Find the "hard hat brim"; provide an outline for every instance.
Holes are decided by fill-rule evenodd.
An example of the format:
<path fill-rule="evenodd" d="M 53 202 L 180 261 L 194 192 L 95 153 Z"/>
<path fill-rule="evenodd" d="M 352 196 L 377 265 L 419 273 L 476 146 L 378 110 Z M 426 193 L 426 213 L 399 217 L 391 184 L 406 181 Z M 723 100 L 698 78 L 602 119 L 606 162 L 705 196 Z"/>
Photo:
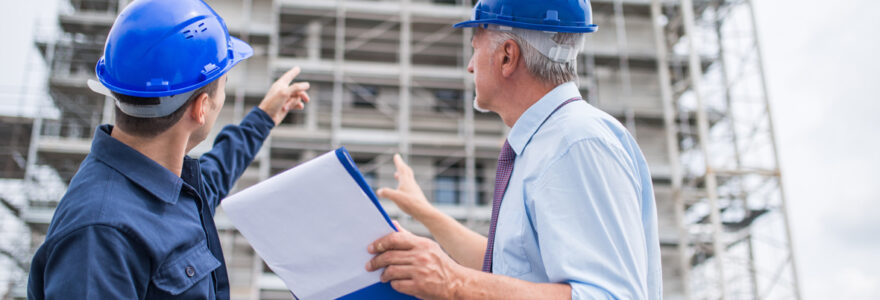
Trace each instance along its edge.
<path fill-rule="evenodd" d="M 454 28 L 477 27 L 490 24 L 534 30 L 554 32 L 581 33 L 590 33 L 598 30 L 598 25 L 592 24 L 582 27 L 569 26 L 549 25 L 536 24 L 496 19 L 485 19 L 483 20 L 471 20 L 458 23 L 453 25 Z"/>
<path fill-rule="evenodd" d="M 243 41 L 237 38 L 230 36 L 231 42 L 231 46 L 234 55 L 233 60 L 229 67 L 224 72 L 226 71 L 239 62 L 251 57 L 254 53 L 253 49 L 250 45 Z"/>
<path fill-rule="evenodd" d="M 160 91 L 139 91 L 127 89 L 117 86 L 107 80 L 102 76 L 103 58 L 99 62 L 96 68 L 96 72 L 101 83 L 110 90 L 121 94 L 145 98 L 156 98 L 170 96 L 185 93 L 200 88 L 220 78 L 240 62 L 253 56 L 254 50 L 249 44 L 237 38 L 230 36 L 230 42 L 229 47 L 232 55 L 222 70 L 213 73 L 203 80 L 191 85 L 170 90 Z"/>

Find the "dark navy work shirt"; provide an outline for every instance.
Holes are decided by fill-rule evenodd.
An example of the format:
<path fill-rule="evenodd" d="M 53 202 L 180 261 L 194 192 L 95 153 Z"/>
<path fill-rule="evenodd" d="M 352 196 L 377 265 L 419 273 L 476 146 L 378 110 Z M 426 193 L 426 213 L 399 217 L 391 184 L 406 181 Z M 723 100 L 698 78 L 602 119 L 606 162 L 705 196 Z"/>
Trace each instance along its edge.
<path fill-rule="evenodd" d="M 226 267 L 213 217 L 217 206 L 252 161 L 274 125 L 273 120 L 262 110 L 254 108 L 238 126 L 227 125 L 215 139 L 213 149 L 197 160 L 186 157 L 179 177 L 156 162 L 110 136 L 113 126 L 103 125 L 96 130 L 90 153 L 83 162 L 58 206 L 49 227 L 46 239 L 33 258 L 28 285 L 28 299 L 228 299 L 230 291 Z"/>

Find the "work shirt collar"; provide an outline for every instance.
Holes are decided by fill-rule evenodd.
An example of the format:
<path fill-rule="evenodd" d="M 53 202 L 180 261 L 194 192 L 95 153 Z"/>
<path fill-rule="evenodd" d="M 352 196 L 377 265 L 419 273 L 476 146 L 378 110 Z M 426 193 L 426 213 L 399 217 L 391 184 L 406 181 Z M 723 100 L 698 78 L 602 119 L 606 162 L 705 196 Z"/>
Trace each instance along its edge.
<path fill-rule="evenodd" d="M 195 176 L 198 172 L 198 161 L 186 157 L 182 170 L 182 177 L 190 179 L 188 183 L 163 166 L 129 146 L 110 136 L 113 129 L 112 125 L 107 124 L 97 127 L 91 148 L 91 156 L 104 163 L 147 191 L 163 202 L 170 204 L 176 204 L 182 188 L 185 184 L 189 189 L 196 185 Z"/>
<path fill-rule="evenodd" d="M 531 139 L 541 126 L 557 107 L 567 100 L 581 97 L 580 92 L 577 86 L 574 82 L 567 82 L 556 87 L 545 95 L 525 111 L 516 122 L 510 131 L 508 137 L 508 142 L 517 155 L 520 155 Z"/>

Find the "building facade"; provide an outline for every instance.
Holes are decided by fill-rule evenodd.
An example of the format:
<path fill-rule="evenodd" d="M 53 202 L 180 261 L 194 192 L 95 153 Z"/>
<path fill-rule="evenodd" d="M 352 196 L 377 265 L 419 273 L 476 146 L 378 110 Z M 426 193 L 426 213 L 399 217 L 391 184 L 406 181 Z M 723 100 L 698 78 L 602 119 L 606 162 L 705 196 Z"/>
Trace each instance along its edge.
<path fill-rule="evenodd" d="M 391 155 L 401 153 L 411 165 L 428 198 L 440 209 L 484 235 L 488 230 L 496 160 L 508 129 L 496 115 L 476 112 L 470 107 L 474 92 L 473 77 L 465 70 L 471 55 L 471 30 L 452 29 L 451 24 L 471 17 L 471 0 L 208 0 L 225 20 L 232 34 L 254 45 L 255 55 L 228 73 L 227 101 L 218 123 L 236 122 L 260 100 L 271 82 L 290 67 L 301 66 L 303 71 L 297 80 L 310 81 L 312 101 L 304 111 L 293 112 L 275 129 L 256 160 L 237 183 L 236 191 L 342 145 L 347 148 L 373 188 L 396 186 Z M 750 166 L 742 143 L 720 132 L 742 133 L 746 131 L 734 125 L 733 110 L 722 104 L 742 101 L 727 74 L 748 61 L 733 62 L 725 54 L 727 20 L 752 5 L 747 1 L 592 0 L 594 22 L 601 28 L 589 36 L 578 61 L 579 87 L 587 101 L 619 119 L 636 138 L 649 163 L 654 183 L 659 218 L 665 297 L 669 299 L 702 298 L 775 298 L 776 283 L 763 283 L 754 259 L 751 232 L 755 220 L 776 211 L 784 216 L 784 196 L 761 205 L 749 204 L 758 181 L 776 183 L 770 190 L 782 193 L 775 157 L 761 158 L 762 168 Z M 54 119 L 38 117 L 29 128 L 38 133 L 21 142 L 32 145 L 26 166 L 53 168 L 56 180 L 67 183 L 89 150 L 91 136 L 99 124 L 112 122 L 112 100 L 88 91 L 86 80 L 91 78 L 111 24 L 128 0 L 59 0 L 58 35 L 36 42 L 50 70 L 46 86 L 60 115 Z M 271 272 L 220 212 L 217 219 L 235 299 L 291 299 L 283 283 Z M 60 193 L 34 193 L 20 213 L 30 228 L 31 249 L 40 246 Z M 402 214 L 392 202 L 382 202 L 391 215 L 417 234 L 428 235 L 426 228 Z M 793 258 L 770 260 L 792 270 L 790 275 L 782 276 L 793 288 L 782 287 L 782 295 L 798 295 Z M 193 150 L 195 157 L 210 148 L 209 141 Z M 746 257 L 746 263 L 721 255 L 726 252 Z M 770 140 L 757 143 L 775 148 L 768 115 Z M 29 179 L 36 186 L 45 179 L 33 174 Z M 10 165 L 4 170 L 27 173 Z"/>

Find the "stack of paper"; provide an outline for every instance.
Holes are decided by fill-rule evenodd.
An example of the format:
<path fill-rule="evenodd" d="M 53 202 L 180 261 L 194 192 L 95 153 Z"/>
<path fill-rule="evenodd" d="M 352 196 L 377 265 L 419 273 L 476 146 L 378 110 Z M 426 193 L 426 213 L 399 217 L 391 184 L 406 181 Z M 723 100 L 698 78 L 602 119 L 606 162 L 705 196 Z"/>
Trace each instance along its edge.
<path fill-rule="evenodd" d="M 373 257 L 365 250 L 369 244 L 379 238 L 395 231 L 394 226 L 344 148 L 340 148 L 309 161 L 248 188 L 223 200 L 221 205 L 231 221 L 268 265 L 284 282 L 294 295 L 301 299 L 370 298 L 377 299 L 412 299 L 396 292 L 387 284 L 380 283 L 381 271 L 367 272 L 363 267 Z"/>

